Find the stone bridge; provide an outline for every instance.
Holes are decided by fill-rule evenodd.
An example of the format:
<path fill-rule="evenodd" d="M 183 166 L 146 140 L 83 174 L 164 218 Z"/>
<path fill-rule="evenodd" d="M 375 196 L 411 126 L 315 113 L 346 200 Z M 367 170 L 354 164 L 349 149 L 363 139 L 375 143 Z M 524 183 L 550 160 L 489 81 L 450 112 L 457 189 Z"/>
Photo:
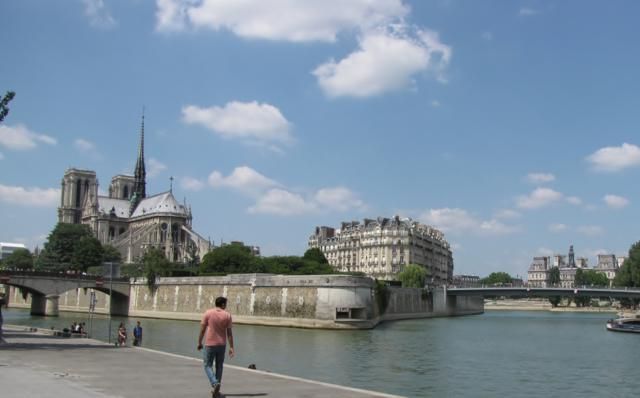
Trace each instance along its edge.
<path fill-rule="evenodd" d="M 70 290 L 91 288 L 105 293 L 110 296 L 109 310 L 111 315 L 118 315 L 127 316 L 129 308 L 130 284 L 128 278 L 115 278 L 111 279 L 95 276 L 49 272 L 27 271 L 0 271 L 0 284 L 17 287 L 31 296 L 31 315 L 58 316 L 58 301 L 60 294 Z"/>
<path fill-rule="evenodd" d="M 555 296 L 570 297 L 600 297 L 640 299 L 640 288 L 615 288 L 593 287 L 584 286 L 574 288 L 552 287 L 540 288 L 542 287 L 449 287 L 445 289 L 448 296 L 476 296 L 491 297 L 495 296 L 506 297 L 551 297 Z"/>

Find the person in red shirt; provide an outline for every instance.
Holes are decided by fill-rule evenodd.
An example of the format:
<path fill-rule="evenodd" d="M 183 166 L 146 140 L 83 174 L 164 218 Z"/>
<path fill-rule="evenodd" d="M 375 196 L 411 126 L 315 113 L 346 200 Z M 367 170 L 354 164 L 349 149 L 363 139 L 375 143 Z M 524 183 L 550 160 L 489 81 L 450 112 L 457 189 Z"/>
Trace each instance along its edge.
<path fill-rule="evenodd" d="M 197 347 L 198 351 L 202 350 L 203 346 L 202 341 L 205 337 L 204 353 L 203 358 L 204 369 L 212 387 L 212 397 L 215 398 L 219 397 L 227 339 L 229 342 L 229 357 L 234 358 L 234 344 L 232 332 L 232 317 L 226 310 L 227 299 L 224 297 L 218 297 L 215 301 L 215 308 L 210 309 L 205 312 L 202 318 Z M 215 361 L 215 374 L 211 368 Z"/>

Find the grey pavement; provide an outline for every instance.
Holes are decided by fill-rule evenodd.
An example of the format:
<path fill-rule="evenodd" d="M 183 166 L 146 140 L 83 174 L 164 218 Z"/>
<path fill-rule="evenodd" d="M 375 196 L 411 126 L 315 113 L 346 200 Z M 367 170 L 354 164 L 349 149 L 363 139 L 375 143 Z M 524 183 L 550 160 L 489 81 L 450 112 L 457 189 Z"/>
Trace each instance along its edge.
<path fill-rule="evenodd" d="M 76 338 L 64 338 L 5 325 L 4 332 L 5 343 L 0 344 L 0 397 L 23 397 L 106 398 L 211 397 L 210 388 L 202 367 L 202 361 L 198 359 L 141 348 L 129 347 L 118 348 L 96 340 Z M 392 395 L 357 389 L 349 388 L 261 371 L 225 365 L 221 394 L 225 397 L 396 397 Z"/>

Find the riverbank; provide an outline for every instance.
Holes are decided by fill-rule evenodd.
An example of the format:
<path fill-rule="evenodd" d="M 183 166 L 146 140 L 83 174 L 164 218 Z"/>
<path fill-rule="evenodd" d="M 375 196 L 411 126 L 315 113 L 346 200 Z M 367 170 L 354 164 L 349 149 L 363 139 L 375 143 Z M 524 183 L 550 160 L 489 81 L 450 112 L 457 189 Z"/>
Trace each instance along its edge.
<path fill-rule="evenodd" d="M 4 325 L 5 344 L 0 344 L 0 382 L 4 396 L 17 397 L 117 398 L 198 397 L 210 396 L 210 390 L 199 359 L 137 347 L 118 348 L 96 340 L 63 338 L 52 336 L 50 331 L 36 331 L 32 328 Z M 225 364 L 222 392 L 224 396 L 252 397 L 257 396 L 300 397 L 394 397 L 398 396 L 314 381 Z"/>
<path fill-rule="evenodd" d="M 548 300 L 544 299 L 506 299 L 502 300 L 485 300 L 484 305 L 485 311 L 539 311 L 562 312 L 616 313 L 620 310 L 613 307 L 578 307 L 574 306 L 564 307 L 552 307 Z"/>

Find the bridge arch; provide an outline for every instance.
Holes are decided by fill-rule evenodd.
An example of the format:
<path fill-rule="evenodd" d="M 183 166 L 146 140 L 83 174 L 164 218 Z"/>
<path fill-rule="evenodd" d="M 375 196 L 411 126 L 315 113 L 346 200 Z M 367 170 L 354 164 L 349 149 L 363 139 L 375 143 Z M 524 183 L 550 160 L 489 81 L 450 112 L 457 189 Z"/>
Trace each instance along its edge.
<path fill-rule="evenodd" d="M 31 315 L 38 315 L 55 316 L 59 315 L 59 297 L 67 292 L 81 288 L 86 289 L 93 289 L 109 295 L 109 314 L 114 315 L 128 316 L 130 287 L 128 279 L 124 278 L 104 281 L 102 277 L 76 275 L 70 276 L 58 273 L 14 271 L 5 271 L 0 274 L 0 284 L 17 287 L 31 296 Z"/>

